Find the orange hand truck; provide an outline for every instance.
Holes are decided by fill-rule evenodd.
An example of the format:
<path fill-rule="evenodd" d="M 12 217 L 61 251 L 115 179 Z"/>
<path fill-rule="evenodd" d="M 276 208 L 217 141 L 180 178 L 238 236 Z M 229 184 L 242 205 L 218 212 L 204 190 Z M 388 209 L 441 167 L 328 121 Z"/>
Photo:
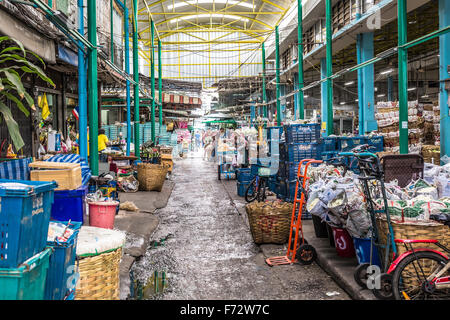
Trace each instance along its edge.
<path fill-rule="evenodd" d="M 306 195 L 307 181 L 310 179 L 307 176 L 307 170 L 310 164 L 315 163 L 321 164 L 324 161 L 311 159 L 304 159 L 300 161 L 298 168 L 296 187 L 291 220 L 289 240 L 288 241 L 288 249 L 285 256 L 272 257 L 265 260 L 269 266 L 291 264 L 298 262 L 305 264 L 310 264 L 315 261 L 317 254 L 313 246 L 309 245 L 304 238 L 303 233 L 301 217 L 306 200 Z M 301 193 L 300 199 L 298 199 L 298 193 L 299 189 Z M 303 175 L 302 172 L 302 167 L 305 163 Z M 301 233 L 301 237 L 299 239 L 299 232 Z M 298 215 L 296 212 L 298 206 Z"/>

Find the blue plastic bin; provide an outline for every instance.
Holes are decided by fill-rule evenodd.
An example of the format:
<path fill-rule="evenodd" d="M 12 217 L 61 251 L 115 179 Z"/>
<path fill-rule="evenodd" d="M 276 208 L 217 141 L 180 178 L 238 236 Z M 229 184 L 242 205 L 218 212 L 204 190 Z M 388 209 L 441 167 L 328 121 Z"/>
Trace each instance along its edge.
<path fill-rule="evenodd" d="M 359 264 L 368 263 L 370 263 L 370 261 L 371 239 L 364 239 L 353 237 L 353 240 L 357 258 Z M 378 247 L 374 245 L 373 247 L 372 256 L 372 264 L 374 265 L 381 266 L 380 259 L 379 261 Z"/>
<path fill-rule="evenodd" d="M 45 285 L 48 272 L 49 263 L 49 259 L 52 253 L 52 248 L 46 248 L 46 249 L 23 262 L 18 268 L 0 268 L 0 300 L 43 300 L 44 297 Z"/>
<path fill-rule="evenodd" d="M 354 137 L 339 137 L 338 141 L 338 147 L 341 152 L 351 151 L 354 148 L 359 145 L 367 144 L 368 142 L 368 138 L 364 136 L 358 136 Z"/>
<path fill-rule="evenodd" d="M 81 222 L 71 222 L 68 227 L 74 230 L 74 232 L 67 242 L 62 243 L 55 241 L 47 241 L 48 246 L 54 249 L 53 253 L 50 260 L 45 290 L 45 300 L 63 300 L 67 296 L 69 292 L 75 289 L 74 284 L 68 281 L 70 276 L 74 276 L 76 271 L 75 269 L 70 269 L 69 266 L 75 266 L 77 238 L 79 230 L 82 224 Z M 60 222 L 68 225 L 69 222 Z"/>
<path fill-rule="evenodd" d="M 316 143 L 321 141 L 321 129 L 320 124 L 293 124 L 284 126 L 285 139 L 287 144 L 294 143 L 307 143 L 316 142 Z"/>
<path fill-rule="evenodd" d="M 56 182 L 27 181 L 21 180 L 8 180 L 0 179 L 0 268 L 16 268 L 26 260 L 41 252 L 45 249 L 46 245 L 51 208 L 54 198 L 54 190 L 57 186 Z M 13 187 L 11 183 L 21 184 L 22 186 Z"/>
<path fill-rule="evenodd" d="M 238 168 L 236 171 L 237 178 L 238 182 L 245 182 L 249 183 L 252 179 L 251 169 L 249 168 Z"/>
<path fill-rule="evenodd" d="M 338 137 L 325 137 L 323 140 L 323 151 L 326 152 L 338 151 Z"/>
<path fill-rule="evenodd" d="M 245 184 L 243 183 L 237 182 L 237 193 L 240 197 L 244 197 L 245 195 L 246 190 L 250 183 Z M 252 195 L 252 190 L 250 190 L 250 195 Z"/>
<path fill-rule="evenodd" d="M 83 222 L 83 218 L 86 210 L 85 199 L 88 188 L 88 186 L 83 186 L 79 188 L 74 190 L 60 190 L 55 191 L 54 196 L 54 203 L 52 207 L 51 214 L 51 218 L 58 221 L 68 221 Z"/>
<path fill-rule="evenodd" d="M 304 159 L 312 159 L 321 160 L 322 148 L 322 143 L 294 143 L 287 145 L 286 159 L 284 160 L 290 162 L 295 162 L 297 163 Z"/>

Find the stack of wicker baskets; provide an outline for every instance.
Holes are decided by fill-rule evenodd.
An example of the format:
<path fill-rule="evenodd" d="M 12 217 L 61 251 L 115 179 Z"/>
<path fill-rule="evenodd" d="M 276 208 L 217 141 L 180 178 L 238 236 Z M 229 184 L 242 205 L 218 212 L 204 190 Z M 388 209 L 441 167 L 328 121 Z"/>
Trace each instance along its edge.
<path fill-rule="evenodd" d="M 287 242 L 289 237 L 291 218 L 293 206 L 292 204 L 275 200 L 277 201 L 255 202 L 246 205 L 246 211 L 247 213 L 251 231 L 254 242 L 258 244 L 268 243 L 279 244 L 283 244 Z"/>
<path fill-rule="evenodd" d="M 167 164 L 159 164 L 139 163 L 137 167 L 138 175 L 139 186 L 140 190 L 149 191 L 156 191 L 160 192 L 162 189 L 169 167 Z"/>
<path fill-rule="evenodd" d="M 122 255 L 122 248 L 125 242 L 125 234 L 119 231 L 101 228 L 83 226 L 80 230 L 78 238 L 77 251 L 77 258 L 79 277 L 76 288 L 75 300 L 119 300 L 119 268 Z"/>

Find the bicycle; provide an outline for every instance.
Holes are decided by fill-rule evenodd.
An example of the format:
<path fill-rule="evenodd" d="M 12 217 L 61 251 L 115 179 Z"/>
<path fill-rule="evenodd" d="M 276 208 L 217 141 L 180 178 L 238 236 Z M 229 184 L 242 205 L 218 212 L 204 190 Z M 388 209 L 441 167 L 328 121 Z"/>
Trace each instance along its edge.
<path fill-rule="evenodd" d="M 450 258 L 440 251 L 427 248 L 413 248 L 412 243 L 423 243 L 434 244 L 448 254 L 450 254 L 450 249 L 440 243 L 436 240 L 416 240 L 396 239 L 395 243 L 402 243 L 408 251 L 398 257 L 392 264 L 388 272 L 392 275 L 392 279 L 393 295 L 396 300 L 423 300 L 434 299 L 439 300 L 444 299 L 446 300 L 450 298 Z"/>
<path fill-rule="evenodd" d="M 267 198 L 266 193 L 266 189 L 268 185 L 268 179 L 270 175 L 270 168 L 262 167 L 258 169 L 258 174 L 252 180 L 245 190 L 245 199 L 248 203 L 252 202 L 256 200 L 259 202 L 263 201 Z"/>
<path fill-rule="evenodd" d="M 354 277 L 356 282 L 362 287 L 367 287 L 368 273 L 369 267 L 373 265 L 372 254 L 374 246 L 385 250 L 384 257 L 382 254 L 382 250 L 378 250 L 379 266 L 382 272 L 375 277 L 375 283 L 381 284 L 372 290 L 373 294 L 379 299 L 388 300 L 393 298 L 392 285 L 392 275 L 389 271 L 389 256 L 392 248 L 395 260 L 398 254 L 389 212 L 388 211 L 387 197 L 384 182 L 384 174 L 378 156 L 368 151 L 373 147 L 367 144 L 355 147 L 351 152 L 343 152 L 338 154 L 343 157 L 355 157 L 360 171 L 358 178 L 361 182 L 363 188 L 364 196 L 370 214 L 372 235 L 371 240 L 370 262 L 359 265 L 355 271 Z M 376 221 L 376 214 L 381 214 L 385 215 L 388 228 L 386 245 L 379 242 L 380 237 Z M 380 196 L 383 200 L 383 207 L 379 208 L 374 199 Z"/>

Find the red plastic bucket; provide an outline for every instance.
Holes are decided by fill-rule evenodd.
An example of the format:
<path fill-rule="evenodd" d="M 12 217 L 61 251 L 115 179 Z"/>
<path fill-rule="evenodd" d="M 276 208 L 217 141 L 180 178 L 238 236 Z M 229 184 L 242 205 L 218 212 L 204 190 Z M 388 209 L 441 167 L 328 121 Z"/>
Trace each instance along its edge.
<path fill-rule="evenodd" d="M 338 256 L 344 257 L 348 258 L 355 257 L 356 253 L 354 247 L 353 240 L 346 229 L 341 228 L 331 227 L 332 228 L 335 245 Z"/>
<path fill-rule="evenodd" d="M 91 226 L 109 229 L 113 229 L 116 212 L 116 209 L 120 202 L 114 201 L 105 201 L 103 202 L 89 202 L 89 225 Z"/>

